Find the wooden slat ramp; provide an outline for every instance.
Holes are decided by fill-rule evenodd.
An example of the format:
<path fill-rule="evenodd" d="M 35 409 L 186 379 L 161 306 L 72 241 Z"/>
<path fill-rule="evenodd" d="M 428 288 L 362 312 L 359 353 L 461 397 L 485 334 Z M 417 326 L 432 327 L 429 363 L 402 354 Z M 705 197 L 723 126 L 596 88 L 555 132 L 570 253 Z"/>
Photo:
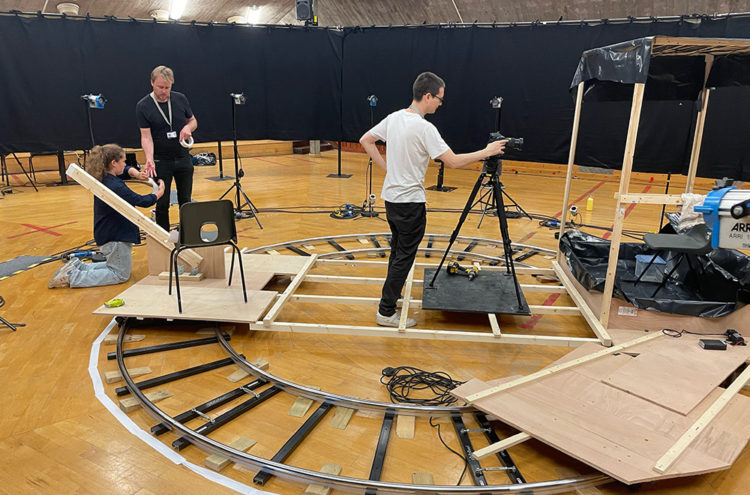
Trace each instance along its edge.
<path fill-rule="evenodd" d="M 543 370 L 515 380 L 502 379 L 485 382 L 475 379 L 454 390 L 454 395 L 519 430 L 627 484 L 707 473 L 729 468 L 750 440 L 750 398 L 736 393 L 749 379 L 750 371 L 742 372 L 726 390 L 717 386 L 750 360 L 750 347 L 731 346 L 725 351 L 706 351 L 698 347 L 698 336 L 685 334 L 679 339 L 657 333 L 629 332 L 628 337 L 612 352 L 602 352 L 604 348 L 596 344 L 585 344 Z"/>

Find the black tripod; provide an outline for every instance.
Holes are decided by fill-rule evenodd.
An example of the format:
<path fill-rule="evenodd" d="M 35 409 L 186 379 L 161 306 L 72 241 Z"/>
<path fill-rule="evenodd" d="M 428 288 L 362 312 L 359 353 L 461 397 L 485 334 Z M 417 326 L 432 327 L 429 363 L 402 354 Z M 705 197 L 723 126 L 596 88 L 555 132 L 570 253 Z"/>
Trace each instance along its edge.
<path fill-rule="evenodd" d="M 475 203 L 471 205 L 471 210 L 478 205 L 482 208 L 480 219 L 476 228 L 480 228 L 485 215 L 496 215 L 497 213 L 494 199 L 495 193 L 494 188 L 489 180 L 481 185 L 482 189 L 484 189 Z M 511 211 L 505 211 L 506 217 L 517 218 L 524 216 L 532 220 L 532 218 L 505 190 L 501 183 L 501 192 L 510 203 L 507 207 Z M 502 168 L 502 160 L 498 159 L 498 168 L 496 175 L 500 175 Z"/>
<path fill-rule="evenodd" d="M 477 179 L 459 219 L 458 223 L 449 240 L 449 244 L 429 285 L 432 288 L 449 252 L 459 233 L 460 229 L 469 213 L 479 190 L 485 180 L 491 186 L 493 193 L 494 206 L 496 210 L 503 243 L 506 270 L 507 274 L 512 275 L 513 281 L 517 280 L 512 256 L 513 250 L 509 234 L 503 199 L 502 185 L 499 179 L 498 169 L 500 162 L 499 156 L 493 156 L 485 160 L 482 171 Z M 525 305 L 518 283 L 514 283 L 519 310 L 523 309 Z"/>
<path fill-rule="evenodd" d="M 243 190 L 241 184 L 241 179 L 244 175 L 244 170 L 239 168 L 239 161 L 237 141 L 236 114 L 236 106 L 245 104 L 246 99 L 243 93 L 235 94 L 231 92 L 232 108 L 233 146 L 234 156 L 235 180 L 232 186 L 226 191 L 222 195 L 219 199 L 223 199 L 226 196 L 233 190 L 235 191 L 235 218 L 239 219 L 251 217 L 254 217 L 260 228 L 263 229 L 258 217 L 258 210 Z"/>
<path fill-rule="evenodd" d="M 362 207 L 361 217 L 368 218 L 378 218 L 383 221 L 387 221 L 383 218 L 380 218 L 378 212 L 374 211 L 374 202 L 376 197 L 372 192 L 372 184 L 373 164 L 372 157 L 370 157 L 368 163 L 368 169 L 367 174 L 369 177 L 367 187 L 367 196 Z M 372 128 L 374 124 L 373 108 L 377 105 L 378 99 L 374 94 L 367 97 L 367 100 L 369 104 L 370 128 Z"/>

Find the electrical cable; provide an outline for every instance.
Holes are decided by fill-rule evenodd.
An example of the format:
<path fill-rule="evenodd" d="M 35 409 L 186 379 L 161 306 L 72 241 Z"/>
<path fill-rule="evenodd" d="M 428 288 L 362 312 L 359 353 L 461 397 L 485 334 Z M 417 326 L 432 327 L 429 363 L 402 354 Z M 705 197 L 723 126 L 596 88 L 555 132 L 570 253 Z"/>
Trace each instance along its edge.
<path fill-rule="evenodd" d="M 464 462 L 464 467 L 456 484 L 456 487 L 460 485 L 467 470 L 469 466 L 468 460 L 465 456 L 451 448 L 446 443 L 443 439 L 441 433 L 441 426 L 439 423 L 433 424 L 432 420 L 434 419 L 430 415 L 429 420 L 430 426 L 437 429 L 438 438 L 445 448 L 462 459 Z"/>
<path fill-rule="evenodd" d="M 434 372 L 425 371 L 411 366 L 401 366 L 394 368 L 388 367 L 382 370 L 380 382 L 385 385 L 389 393 L 391 402 L 407 403 L 428 406 L 440 406 L 453 404 L 458 400 L 450 394 L 451 390 L 464 383 L 453 379 L 445 372 L 440 371 Z M 428 389 L 433 393 L 433 397 L 421 398 L 408 397 L 414 391 L 419 391 Z"/>

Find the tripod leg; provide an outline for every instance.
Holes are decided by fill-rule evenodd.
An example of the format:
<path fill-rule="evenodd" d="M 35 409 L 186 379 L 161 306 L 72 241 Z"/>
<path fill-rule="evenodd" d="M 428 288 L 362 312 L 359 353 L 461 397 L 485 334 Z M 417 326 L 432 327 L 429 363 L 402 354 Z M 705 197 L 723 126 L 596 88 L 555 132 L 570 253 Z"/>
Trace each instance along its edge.
<path fill-rule="evenodd" d="M 256 221 L 261 229 L 263 228 L 258 218 L 258 211 L 257 209 L 249 198 L 244 192 L 239 184 L 238 189 L 239 193 L 244 197 L 245 203 L 250 209 Z M 241 206 L 239 209 L 242 210 Z"/>
<path fill-rule="evenodd" d="M 531 220 L 533 219 L 530 214 L 523 209 L 505 190 L 506 189 L 501 189 L 502 193 L 513 205 L 516 208 L 525 216 Z"/>
<path fill-rule="evenodd" d="M 465 220 L 469 212 L 483 180 L 484 174 L 481 174 L 477 179 L 460 217 L 457 225 L 450 237 L 449 244 L 430 283 L 430 287 L 434 287 L 434 283 L 438 275 L 451 248 L 457 237 L 461 227 Z"/>
<path fill-rule="evenodd" d="M 516 275 L 512 256 L 513 251 L 508 228 L 507 219 L 505 213 L 502 192 L 502 188 L 497 177 L 493 176 L 492 181 L 495 199 L 495 205 L 497 212 L 501 234 L 503 242 L 505 260 L 507 273 L 512 273 L 519 309 L 523 306 L 520 290 Z"/>

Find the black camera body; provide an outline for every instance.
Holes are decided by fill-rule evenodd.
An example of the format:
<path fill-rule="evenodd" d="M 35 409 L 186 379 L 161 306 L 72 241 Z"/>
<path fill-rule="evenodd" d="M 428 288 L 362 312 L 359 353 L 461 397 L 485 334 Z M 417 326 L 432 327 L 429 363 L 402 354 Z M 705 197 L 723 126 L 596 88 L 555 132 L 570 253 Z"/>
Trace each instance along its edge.
<path fill-rule="evenodd" d="M 505 150 L 510 151 L 521 151 L 524 143 L 524 138 L 516 138 L 503 136 L 500 132 L 491 132 L 490 135 L 489 143 L 506 139 L 508 140 L 505 147 Z"/>

